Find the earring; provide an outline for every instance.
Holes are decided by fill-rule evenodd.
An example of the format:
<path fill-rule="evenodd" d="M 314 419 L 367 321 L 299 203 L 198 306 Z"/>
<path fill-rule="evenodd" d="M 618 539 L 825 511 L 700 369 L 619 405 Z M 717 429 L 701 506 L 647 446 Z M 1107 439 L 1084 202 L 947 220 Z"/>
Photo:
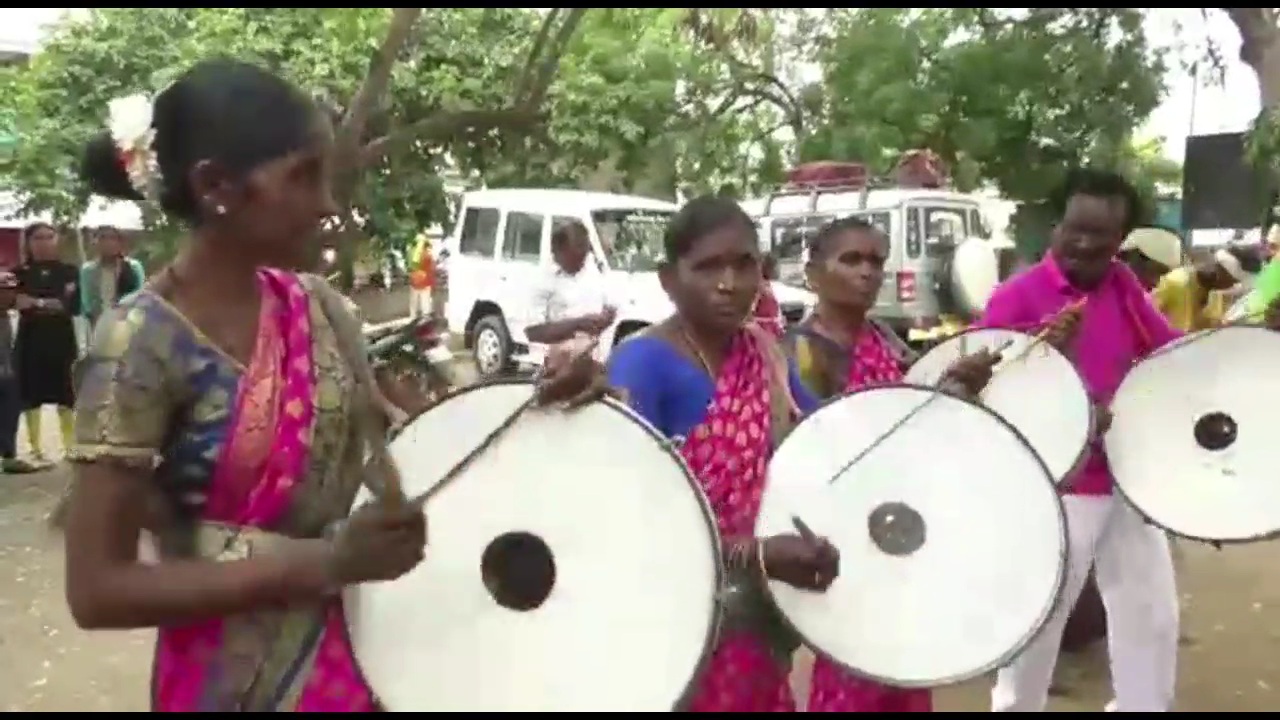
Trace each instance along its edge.
<path fill-rule="evenodd" d="M 216 214 L 220 216 L 225 215 L 227 211 L 224 205 L 218 204 L 214 209 Z"/>

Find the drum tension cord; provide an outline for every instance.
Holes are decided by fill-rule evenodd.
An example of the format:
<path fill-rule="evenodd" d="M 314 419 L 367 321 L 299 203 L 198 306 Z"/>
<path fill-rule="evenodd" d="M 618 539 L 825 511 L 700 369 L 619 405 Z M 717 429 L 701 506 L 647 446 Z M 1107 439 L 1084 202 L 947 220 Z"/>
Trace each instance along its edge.
<path fill-rule="evenodd" d="M 827 485 L 833 484 L 907 423 L 941 396 L 948 394 L 944 391 L 935 389 L 928 398 L 920 403 L 873 440 L 850 460 L 835 472 L 829 479 Z M 1027 346 L 1015 357 L 1010 360 L 1005 366 L 1015 363 L 1029 356 L 1030 352 L 1043 343 L 1048 333 L 1047 329 L 1037 334 Z M 1013 341 L 1007 341 L 994 348 L 993 352 L 997 354 L 1003 354 L 1011 345 Z"/>
<path fill-rule="evenodd" d="M 509 430 L 524 413 L 538 404 L 538 396 L 537 387 L 545 372 L 545 366 L 537 370 L 532 379 L 535 390 L 530 398 L 520 405 L 475 447 L 445 473 L 441 480 L 434 484 L 425 491 L 407 501 L 411 505 L 420 509 L 433 497 L 457 479 L 476 459 L 493 445 L 505 432 Z M 598 342 L 598 338 L 574 350 L 576 359 L 580 359 L 583 354 L 588 354 L 594 351 Z"/>
<path fill-rule="evenodd" d="M 487 450 L 528 410 L 537 404 L 537 396 L 536 391 L 530 398 L 518 406 L 490 433 L 475 447 L 445 473 L 441 480 L 431 486 L 425 491 L 411 498 L 409 502 L 413 507 L 422 508 L 433 497 L 453 482 L 482 454 Z"/>

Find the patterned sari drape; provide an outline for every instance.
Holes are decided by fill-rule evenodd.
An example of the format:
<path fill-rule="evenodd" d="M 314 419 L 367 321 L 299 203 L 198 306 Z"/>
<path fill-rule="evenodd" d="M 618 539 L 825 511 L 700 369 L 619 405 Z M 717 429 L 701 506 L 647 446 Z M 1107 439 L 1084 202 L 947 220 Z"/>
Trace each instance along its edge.
<path fill-rule="evenodd" d="M 737 336 L 716 380 L 715 390 L 705 420 L 691 431 L 680 452 L 707 495 L 723 538 L 751 536 L 762 495 L 772 443 L 769 363 L 761 340 L 754 333 L 744 331 Z M 787 680 L 787 669 L 776 659 L 763 638 L 746 630 L 723 635 L 689 708 L 694 712 L 791 712 L 796 708 Z"/>
<path fill-rule="evenodd" d="M 319 386 L 313 355 L 312 303 L 297 275 L 265 270 L 259 275 L 263 300 L 257 341 L 250 365 L 244 368 L 231 412 L 229 432 L 216 461 L 203 516 L 196 530 L 197 553 L 213 560 L 232 561 L 286 540 L 270 531 L 281 526 L 300 493 L 308 492 L 302 483 L 310 465 Z M 357 671 L 346 637 L 339 599 L 327 603 L 261 612 L 160 629 L 153 682 L 154 708 L 160 712 L 235 711 L 365 712 L 377 709 Z"/>

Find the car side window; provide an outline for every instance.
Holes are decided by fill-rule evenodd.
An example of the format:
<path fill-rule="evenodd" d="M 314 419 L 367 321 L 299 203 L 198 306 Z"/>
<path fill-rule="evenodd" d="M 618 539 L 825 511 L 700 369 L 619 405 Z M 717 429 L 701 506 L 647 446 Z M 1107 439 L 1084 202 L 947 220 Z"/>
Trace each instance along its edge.
<path fill-rule="evenodd" d="M 507 218 L 502 249 L 502 258 L 534 263 L 539 263 L 545 219 L 544 215 L 521 212 L 509 212 Z"/>
<path fill-rule="evenodd" d="M 492 208 L 467 208 L 464 213 L 459 240 L 459 253 L 466 255 L 486 257 L 492 258 L 496 245 L 498 228 L 501 216 L 500 210 Z"/>

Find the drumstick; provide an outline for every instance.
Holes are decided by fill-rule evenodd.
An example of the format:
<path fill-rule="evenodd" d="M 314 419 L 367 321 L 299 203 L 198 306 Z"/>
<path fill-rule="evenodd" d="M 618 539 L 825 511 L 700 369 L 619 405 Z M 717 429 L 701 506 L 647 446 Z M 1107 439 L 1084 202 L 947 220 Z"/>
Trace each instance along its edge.
<path fill-rule="evenodd" d="M 1061 310 L 1033 336 L 1030 342 L 1015 357 L 1008 359 L 1010 363 L 1025 360 L 1034 349 L 1046 342 L 1057 320 L 1068 313 L 1076 312 L 1083 307 L 1088 298 L 1084 298 L 1069 304 Z M 1014 340 L 1010 339 L 1001 343 L 991 351 L 996 354 L 1002 355 L 1014 344 Z"/>
<path fill-rule="evenodd" d="M 827 483 L 832 484 L 841 477 L 913 418 L 927 407 L 943 393 L 939 391 L 932 394 L 878 436 L 851 460 L 834 473 Z M 1031 343 L 1013 360 L 1021 360 L 1028 356 L 1031 349 L 1046 341 L 1054 323 L 1066 313 L 1078 311 L 1085 304 L 1085 299 L 1081 299 L 1066 306 L 1061 310 L 1033 337 Z M 1001 348 L 1002 352 L 1009 343 Z"/>
<path fill-rule="evenodd" d="M 398 466 L 390 455 L 385 436 L 378 437 L 371 434 L 368 443 L 373 469 L 381 468 L 383 484 L 377 499 L 386 505 L 395 508 L 402 507 L 407 501 L 403 488 L 403 480 Z M 366 426 L 370 428 L 386 427 L 381 412 L 376 408 L 371 398 L 364 408 Z"/>
<path fill-rule="evenodd" d="M 535 389 L 534 394 L 520 405 L 474 448 L 470 451 L 458 462 L 449 469 L 441 479 L 427 490 L 415 496 L 409 500 L 410 504 L 419 509 L 423 508 L 430 499 L 456 480 L 471 463 L 494 444 L 507 430 L 511 428 L 523 413 L 537 403 L 537 394 Z"/>
<path fill-rule="evenodd" d="M 440 480 L 425 491 L 409 500 L 410 504 L 419 509 L 423 508 L 428 501 L 461 476 L 464 470 L 499 439 L 528 410 L 538 404 L 538 393 L 536 387 L 531 397 L 520 405 L 474 448 L 446 472 Z M 588 341 L 579 343 L 578 346 L 569 346 L 571 357 L 564 362 L 575 362 L 595 351 L 599 338 L 593 337 Z"/>

